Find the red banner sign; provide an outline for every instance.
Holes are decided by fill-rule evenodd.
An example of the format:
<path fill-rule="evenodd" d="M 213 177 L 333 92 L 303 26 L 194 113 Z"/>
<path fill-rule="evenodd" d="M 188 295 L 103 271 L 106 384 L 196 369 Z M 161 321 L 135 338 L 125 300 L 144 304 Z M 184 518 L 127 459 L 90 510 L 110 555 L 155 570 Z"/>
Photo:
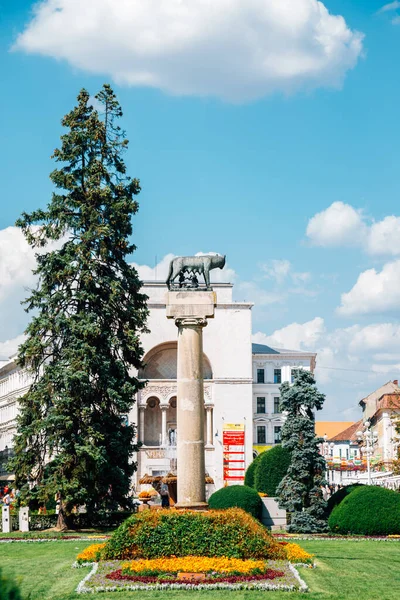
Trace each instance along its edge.
<path fill-rule="evenodd" d="M 239 482 L 244 481 L 245 469 L 245 437 L 244 424 L 225 424 L 223 432 L 223 479 L 227 482 L 234 481 Z"/>

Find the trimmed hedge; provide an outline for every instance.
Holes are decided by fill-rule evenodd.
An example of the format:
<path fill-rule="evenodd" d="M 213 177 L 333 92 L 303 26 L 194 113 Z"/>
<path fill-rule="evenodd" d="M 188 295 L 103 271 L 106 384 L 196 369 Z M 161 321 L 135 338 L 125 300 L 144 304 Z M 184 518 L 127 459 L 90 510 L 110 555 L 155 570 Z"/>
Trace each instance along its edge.
<path fill-rule="evenodd" d="M 0 570 L 0 600 L 21 600 L 21 595 L 19 589 L 15 583 L 2 575 Z"/>
<path fill-rule="evenodd" d="M 266 493 L 268 496 L 275 497 L 277 488 L 283 478 L 286 474 L 291 461 L 291 456 L 290 451 L 280 445 L 277 445 L 262 454 L 260 460 L 257 464 L 255 474 L 255 489 L 259 492 Z"/>
<path fill-rule="evenodd" d="M 127 519 L 118 529 L 107 543 L 102 553 L 102 559 L 160 558 L 166 556 L 225 556 L 231 558 L 254 558 L 285 559 L 285 553 L 283 548 L 258 521 L 241 509 L 230 509 L 225 511 L 208 511 L 204 512 L 164 510 L 152 511 L 143 511 Z"/>
<path fill-rule="evenodd" d="M 332 532 L 344 534 L 379 535 L 387 535 L 400 534 L 400 493 L 376 486 L 361 486 L 357 489 L 355 489 L 343 499 L 341 503 L 334 508 L 328 520 L 328 524 Z"/>
<path fill-rule="evenodd" d="M 339 489 L 331 495 L 327 501 L 327 506 L 326 513 L 328 517 L 334 508 L 341 503 L 344 498 L 355 489 L 356 489 L 363 484 L 355 483 L 357 484 L 352 484 Z"/>
<path fill-rule="evenodd" d="M 248 467 L 245 473 L 245 478 L 244 483 L 246 486 L 254 488 L 255 486 L 255 475 L 259 462 L 261 458 L 265 452 L 260 453 L 257 457 L 255 457 Z"/>
<path fill-rule="evenodd" d="M 212 509 L 226 509 L 236 507 L 243 509 L 257 519 L 261 519 L 262 507 L 262 502 L 258 493 L 252 488 L 245 485 L 234 485 L 222 488 L 213 493 L 208 500 L 209 506 Z"/>

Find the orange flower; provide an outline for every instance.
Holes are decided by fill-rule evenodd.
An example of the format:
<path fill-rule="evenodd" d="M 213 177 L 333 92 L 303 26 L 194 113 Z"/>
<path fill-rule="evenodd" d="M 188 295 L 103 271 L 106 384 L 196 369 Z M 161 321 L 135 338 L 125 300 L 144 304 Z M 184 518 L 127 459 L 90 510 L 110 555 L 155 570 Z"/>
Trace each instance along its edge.
<path fill-rule="evenodd" d="M 106 543 L 101 543 L 99 544 L 93 544 L 84 550 L 77 556 L 77 560 L 79 563 L 84 562 L 97 562 L 99 559 L 101 554 L 101 550 L 105 547 Z"/>

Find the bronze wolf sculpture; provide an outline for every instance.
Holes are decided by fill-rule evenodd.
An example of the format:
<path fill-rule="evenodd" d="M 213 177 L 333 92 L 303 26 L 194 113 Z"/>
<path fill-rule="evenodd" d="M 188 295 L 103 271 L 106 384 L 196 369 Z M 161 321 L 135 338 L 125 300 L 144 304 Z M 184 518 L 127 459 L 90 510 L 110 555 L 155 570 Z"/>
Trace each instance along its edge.
<path fill-rule="evenodd" d="M 176 278 L 179 276 L 180 285 L 185 274 L 193 273 L 193 277 L 197 273 L 204 276 L 204 280 L 208 289 L 210 285 L 210 270 L 217 268 L 223 269 L 225 263 L 226 257 L 218 254 L 214 255 L 193 256 L 185 257 L 175 257 L 170 263 L 168 276 L 166 282 L 169 288 L 170 288 Z"/>

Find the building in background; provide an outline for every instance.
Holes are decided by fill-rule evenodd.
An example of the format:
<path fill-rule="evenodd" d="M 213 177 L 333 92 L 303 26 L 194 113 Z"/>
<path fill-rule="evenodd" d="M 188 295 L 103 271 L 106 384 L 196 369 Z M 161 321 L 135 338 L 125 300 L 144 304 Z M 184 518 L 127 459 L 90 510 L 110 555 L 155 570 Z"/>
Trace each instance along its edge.
<path fill-rule="evenodd" d="M 400 389 L 397 379 L 386 383 L 359 402 L 363 412 L 362 422 L 370 421 L 372 431 L 376 433 L 377 441 L 374 452 L 374 459 L 380 469 L 386 471 L 391 471 L 393 460 L 399 459 L 399 439 L 396 430 L 396 423 L 400 416 Z"/>
<path fill-rule="evenodd" d="M 279 387 L 283 381 L 291 382 L 298 369 L 314 370 L 317 354 L 273 348 L 265 345 L 252 344 L 251 303 L 232 301 L 232 284 L 218 283 L 212 285 L 218 299 L 214 319 L 209 320 L 203 336 L 204 404 L 204 423 L 205 457 L 209 493 L 225 484 L 243 483 L 245 470 L 257 453 L 280 442 L 280 433 L 283 422 L 280 410 Z M 166 318 L 165 296 L 167 289 L 163 282 L 145 282 L 143 292 L 148 295 L 149 318 L 148 323 L 149 333 L 142 336 L 144 352 L 144 368 L 136 375 L 148 383 L 138 394 L 131 413 L 126 416 L 128 422 L 137 424 L 137 436 L 142 445 L 135 459 L 139 465 L 134 484 L 176 471 L 176 450 L 177 428 L 176 419 L 177 387 L 177 329 L 173 321 Z M 12 438 L 15 433 L 18 398 L 26 392 L 30 382 L 29 377 L 16 365 L 15 357 L 0 365 L 0 456 L 12 454 Z M 4 480 L 13 476 L 4 470 L 6 459 L 0 459 L 3 471 L 0 475 Z"/>
<path fill-rule="evenodd" d="M 302 369 L 314 372 L 316 361 L 316 354 L 314 353 L 273 348 L 263 344 L 252 344 L 253 380 L 253 441 L 254 456 L 281 442 L 281 429 L 283 424 L 282 413 L 280 407 L 280 397 L 279 388 L 282 382 L 292 382 L 297 371 Z"/>

